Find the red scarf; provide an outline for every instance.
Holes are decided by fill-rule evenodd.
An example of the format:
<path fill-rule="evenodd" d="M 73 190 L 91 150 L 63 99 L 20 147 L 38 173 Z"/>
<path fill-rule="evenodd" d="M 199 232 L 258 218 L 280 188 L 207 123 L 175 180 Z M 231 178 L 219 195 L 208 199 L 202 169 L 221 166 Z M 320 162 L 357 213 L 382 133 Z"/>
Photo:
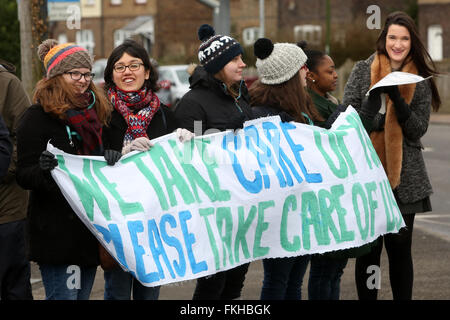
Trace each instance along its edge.
<path fill-rule="evenodd" d="M 128 127 L 124 137 L 124 141 L 123 145 L 125 146 L 138 137 L 147 137 L 147 129 L 154 115 L 160 107 L 160 101 L 156 94 L 146 88 L 145 87 L 138 91 L 123 91 L 116 87 L 108 89 L 108 96 L 115 109 L 124 117 Z"/>
<path fill-rule="evenodd" d="M 66 123 L 69 127 L 74 129 L 81 141 L 81 148 L 77 153 L 81 155 L 103 155 L 102 130 L 102 126 L 98 118 L 96 111 L 93 107 L 93 102 L 95 98 L 91 90 L 81 95 L 80 98 L 83 102 L 84 108 L 70 109 L 66 111 Z"/>

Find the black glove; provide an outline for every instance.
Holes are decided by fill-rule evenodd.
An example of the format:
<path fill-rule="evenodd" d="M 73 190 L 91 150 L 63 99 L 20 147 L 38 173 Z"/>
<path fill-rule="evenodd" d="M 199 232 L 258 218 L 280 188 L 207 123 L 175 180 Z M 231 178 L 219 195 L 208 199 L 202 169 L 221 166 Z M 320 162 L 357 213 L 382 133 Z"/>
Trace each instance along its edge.
<path fill-rule="evenodd" d="M 386 92 L 389 96 L 392 101 L 395 108 L 396 115 L 399 123 L 403 123 L 404 122 L 410 117 L 411 113 L 411 111 L 408 104 L 405 102 L 398 89 L 398 86 L 394 85 L 395 86 L 390 86 L 384 87 L 384 92 Z"/>
<path fill-rule="evenodd" d="M 294 118 L 284 111 L 283 111 L 279 113 L 280 118 L 282 122 L 289 122 L 294 121 Z"/>
<path fill-rule="evenodd" d="M 385 124 L 385 120 L 386 114 L 385 114 L 380 115 L 375 117 L 371 130 L 372 131 L 383 131 L 384 129 Z"/>
<path fill-rule="evenodd" d="M 121 152 L 115 150 L 109 149 L 104 151 L 104 157 L 107 162 L 108 165 L 112 166 L 120 159 L 122 155 Z"/>
<path fill-rule="evenodd" d="M 332 125 L 338 117 L 339 117 L 340 113 L 345 112 L 347 108 L 348 107 L 342 104 L 341 104 L 337 106 L 337 107 L 324 123 L 323 126 L 323 128 L 328 129 L 330 129 Z"/>
<path fill-rule="evenodd" d="M 54 169 L 58 164 L 58 162 L 56 158 L 55 159 L 55 155 L 50 152 L 46 150 L 42 152 L 40 157 L 39 160 L 39 164 L 40 168 L 44 171 L 50 171 Z"/>
<path fill-rule="evenodd" d="M 379 111 L 381 107 L 382 103 L 380 94 L 383 92 L 383 89 L 380 87 L 373 90 L 371 90 L 369 96 L 364 98 L 362 103 L 361 110 L 360 114 L 367 117 L 368 118 L 373 119 L 373 118 Z"/>

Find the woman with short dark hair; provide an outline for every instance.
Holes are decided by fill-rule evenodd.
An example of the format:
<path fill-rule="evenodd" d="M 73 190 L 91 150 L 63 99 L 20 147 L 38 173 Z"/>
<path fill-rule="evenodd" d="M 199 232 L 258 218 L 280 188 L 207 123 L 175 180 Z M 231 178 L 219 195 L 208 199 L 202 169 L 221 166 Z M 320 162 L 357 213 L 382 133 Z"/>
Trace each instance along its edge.
<path fill-rule="evenodd" d="M 125 154 L 133 150 L 146 151 L 152 147 L 150 140 L 177 131 L 178 138 L 183 141 L 190 139 L 193 135 L 185 130 L 177 129 L 177 123 L 170 109 L 161 103 L 156 94 L 158 74 L 150 61 L 148 53 L 141 45 L 132 40 L 127 40 L 114 49 L 108 59 L 104 75 L 107 94 L 114 109 L 109 123 L 104 129 L 104 139 L 107 147 Z M 132 295 L 134 300 L 158 300 L 160 287 L 146 287 L 134 278 L 130 273 L 123 271 L 119 265 L 113 260 L 105 250 L 101 247 L 102 266 L 104 270 L 105 287 L 104 300 L 130 300 Z"/>

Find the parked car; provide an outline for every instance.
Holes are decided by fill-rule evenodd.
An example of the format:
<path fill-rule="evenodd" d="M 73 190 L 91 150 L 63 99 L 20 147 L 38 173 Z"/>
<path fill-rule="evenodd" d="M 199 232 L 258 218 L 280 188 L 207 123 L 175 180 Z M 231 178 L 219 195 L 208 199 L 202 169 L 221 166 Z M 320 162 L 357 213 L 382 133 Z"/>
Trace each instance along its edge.
<path fill-rule="evenodd" d="M 104 71 L 106 67 L 107 63 L 107 59 L 99 59 L 93 62 L 92 73 L 96 74 L 93 80 L 94 84 L 102 88 L 103 88 L 104 84 Z"/>
<path fill-rule="evenodd" d="M 189 91 L 189 74 L 187 71 L 189 65 L 168 65 L 166 66 L 159 66 L 158 70 L 159 74 L 159 83 L 161 88 L 157 93 L 160 98 L 164 97 L 167 102 L 166 104 L 175 108 L 179 100 L 183 97 L 185 93 Z M 168 93 L 169 93 L 168 97 L 167 97 L 163 96 Z"/>

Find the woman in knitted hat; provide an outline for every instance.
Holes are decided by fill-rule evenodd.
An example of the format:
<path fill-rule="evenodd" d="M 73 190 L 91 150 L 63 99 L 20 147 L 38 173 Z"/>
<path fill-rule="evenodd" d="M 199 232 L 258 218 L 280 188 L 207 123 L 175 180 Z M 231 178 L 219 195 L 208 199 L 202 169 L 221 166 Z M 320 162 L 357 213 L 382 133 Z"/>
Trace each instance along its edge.
<path fill-rule="evenodd" d="M 17 135 L 18 160 L 17 181 L 25 189 L 31 190 L 29 209 L 30 235 L 30 258 L 39 264 L 47 299 L 68 300 L 84 300 L 89 298 L 99 260 L 98 243 L 94 236 L 76 215 L 51 176 L 50 171 L 59 164 L 54 155 L 45 150 L 48 142 L 66 153 L 78 155 L 104 155 L 111 166 L 118 158 L 114 157 L 114 152 L 105 152 L 102 139 L 102 125 L 106 124 L 111 112 L 111 108 L 105 97 L 93 84 L 92 60 L 86 49 L 72 43 L 60 44 L 55 40 L 50 39 L 43 42 L 38 49 L 38 54 L 45 67 L 46 76 L 37 83 L 33 99 L 34 104 L 25 112 L 18 126 Z"/>
<path fill-rule="evenodd" d="M 250 89 L 251 101 L 253 113 L 256 118 L 268 116 L 279 115 L 282 121 L 293 121 L 312 125 L 317 121 L 324 120 L 317 111 L 305 90 L 307 69 L 306 65 L 307 57 L 301 48 L 294 44 L 286 43 L 279 43 L 273 44 L 270 39 L 262 38 L 256 41 L 254 45 L 254 53 L 257 58 L 256 66 L 259 77 L 252 85 Z M 268 259 L 263 259 L 264 276 L 261 294 L 261 300 L 300 300 L 302 282 L 310 259 L 309 255 L 293 257 Z"/>
<path fill-rule="evenodd" d="M 199 28 L 198 33 L 199 38 L 202 42 L 198 51 L 198 56 L 200 64 L 194 71 L 190 78 L 191 90 L 185 94 L 178 104 L 175 114 L 180 126 L 193 132 L 197 135 L 233 129 L 242 128 L 244 122 L 253 118 L 247 88 L 243 79 L 242 72 L 246 66 L 242 59 L 243 48 L 236 40 L 228 36 L 216 35 L 214 30 L 210 25 L 204 24 Z M 193 299 L 206 300 L 227 300 L 239 298 L 242 289 L 249 264 L 244 264 L 233 269 L 217 273 L 211 276 L 198 279 Z"/>
<path fill-rule="evenodd" d="M 186 130 L 178 129 L 176 120 L 172 112 L 168 107 L 161 103 L 156 94 L 158 74 L 155 68 L 150 61 L 148 53 L 143 47 L 133 40 L 127 40 L 114 49 L 108 59 L 104 74 L 106 92 L 114 108 L 109 124 L 104 129 L 105 144 L 109 148 L 125 154 L 133 150 L 146 151 L 152 147 L 150 140 L 176 131 L 180 141 L 186 141 L 193 137 L 193 134 Z M 104 296 L 105 300 L 130 300 L 132 295 L 134 300 L 156 300 L 159 296 L 160 287 L 145 287 L 129 273 L 122 270 L 117 263 L 104 264 L 105 260 L 101 262 L 104 270 L 105 288 Z M 107 253 L 101 249 L 102 257 L 109 257 Z"/>
<path fill-rule="evenodd" d="M 378 289 L 367 287 L 368 269 L 370 265 L 380 265 L 380 259 L 384 241 L 388 257 L 390 281 L 394 300 L 408 300 L 412 299 L 413 277 L 413 264 L 411 250 L 413 226 L 416 213 L 431 211 L 430 195 L 432 194 L 432 188 L 421 151 L 423 147 L 420 140 L 427 131 L 431 109 L 438 111 L 441 103 L 439 94 L 433 78 L 414 84 L 380 88 L 387 94 L 385 112 L 379 114 L 381 104 L 380 91 L 371 95 L 378 106 L 371 122 L 371 128 L 368 133 L 386 172 L 397 203 L 406 225 L 398 234 L 388 234 L 380 238 L 379 243 L 368 254 L 356 259 L 355 275 L 359 299 L 373 300 L 377 298 Z M 364 97 L 370 87 L 393 71 L 400 71 L 416 74 L 425 78 L 437 73 L 431 58 L 421 40 L 413 19 L 403 12 L 393 12 L 388 16 L 376 43 L 377 51 L 367 59 L 356 63 L 345 87 L 343 101 L 346 105 L 351 105 L 361 114 Z"/>

